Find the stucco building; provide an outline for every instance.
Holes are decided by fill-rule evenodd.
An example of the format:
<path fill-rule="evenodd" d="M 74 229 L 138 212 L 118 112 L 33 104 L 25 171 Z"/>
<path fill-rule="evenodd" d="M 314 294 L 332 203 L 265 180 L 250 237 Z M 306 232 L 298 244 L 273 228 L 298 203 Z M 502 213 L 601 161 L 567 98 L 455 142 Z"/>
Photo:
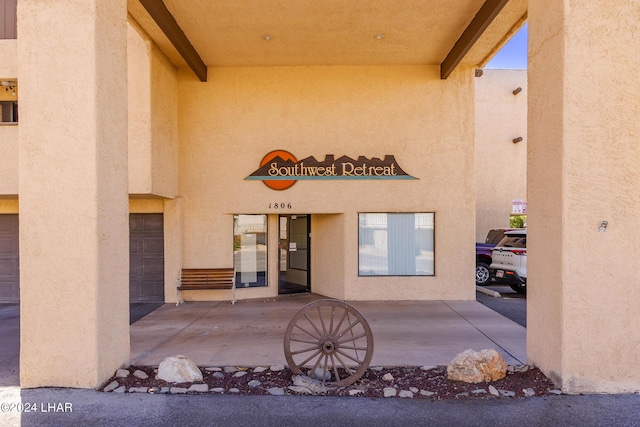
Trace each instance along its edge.
<path fill-rule="evenodd" d="M 175 283 L 182 268 L 236 267 L 239 299 L 272 296 L 300 287 L 331 297 L 349 299 L 474 299 L 473 252 L 476 208 L 474 74 L 525 21 L 529 22 L 528 124 L 529 286 L 528 358 L 568 391 L 636 391 L 640 388 L 637 315 L 638 246 L 629 238 L 638 205 L 638 105 L 633 94 L 640 86 L 635 35 L 639 8 L 629 2 L 481 0 L 455 2 L 383 1 L 264 3 L 157 0 L 18 0 L 15 37 L 0 41 L 0 73 L 7 95 L 19 97 L 19 109 L 3 97 L 3 116 L 20 124 L 0 126 L 0 211 L 8 217 L 19 213 L 18 239 L 4 239 L 19 250 L 19 296 L 21 307 L 21 386 L 95 387 L 129 359 L 128 308 L 129 300 L 176 300 Z M 230 290 L 184 292 L 184 299 L 229 299 Z M 1 227 L 6 236 L 16 234 L 16 216 Z M 70 359 L 80 368 L 71 375 L 65 369 Z M 4 0 L 5 20 L 16 1 Z M 615 358 L 629 370 L 622 372 L 608 362 Z M 606 219 L 606 233 L 597 232 Z"/>

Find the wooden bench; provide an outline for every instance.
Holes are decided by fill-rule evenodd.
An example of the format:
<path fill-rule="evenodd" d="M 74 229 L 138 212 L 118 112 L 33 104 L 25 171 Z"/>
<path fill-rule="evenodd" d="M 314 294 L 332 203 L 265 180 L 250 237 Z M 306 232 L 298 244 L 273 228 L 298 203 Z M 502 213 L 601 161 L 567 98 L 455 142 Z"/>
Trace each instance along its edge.
<path fill-rule="evenodd" d="M 232 289 L 232 304 L 236 303 L 235 292 L 235 272 L 234 268 L 191 268 L 187 269 L 181 269 L 181 273 L 178 282 L 177 291 L 178 301 L 176 305 L 185 304 L 180 291 L 193 290 L 207 290 Z"/>

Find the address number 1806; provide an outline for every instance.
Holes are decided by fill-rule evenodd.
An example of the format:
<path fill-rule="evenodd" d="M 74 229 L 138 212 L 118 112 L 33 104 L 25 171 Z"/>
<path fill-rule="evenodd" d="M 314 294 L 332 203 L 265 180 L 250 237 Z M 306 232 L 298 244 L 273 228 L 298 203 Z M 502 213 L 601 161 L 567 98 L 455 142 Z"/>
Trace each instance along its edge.
<path fill-rule="evenodd" d="M 275 202 L 273 203 L 269 203 L 269 209 L 291 209 L 292 207 L 292 203 L 282 202 Z"/>

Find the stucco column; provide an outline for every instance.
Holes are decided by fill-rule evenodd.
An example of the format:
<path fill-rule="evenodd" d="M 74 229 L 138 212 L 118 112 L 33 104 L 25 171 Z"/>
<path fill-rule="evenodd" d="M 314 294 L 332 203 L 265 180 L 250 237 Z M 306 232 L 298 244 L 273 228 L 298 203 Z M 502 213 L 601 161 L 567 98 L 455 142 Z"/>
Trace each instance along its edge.
<path fill-rule="evenodd" d="M 640 392 L 640 260 L 638 214 L 640 210 L 640 78 L 639 31 L 640 3 L 623 0 L 608 1 L 578 0 L 529 0 L 528 228 L 528 297 L 527 348 L 529 362 L 538 366 L 566 392 Z M 607 221 L 607 228 L 599 231 L 602 221 Z"/>
<path fill-rule="evenodd" d="M 126 25 L 127 15 L 126 0 L 20 0 L 18 4 L 18 55 L 20 59 L 18 74 L 20 84 L 19 165 L 21 296 L 21 335 L 20 374 L 22 387 L 57 386 L 89 388 L 97 387 L 129 360 L 128 269 L 127 121 Z"/>

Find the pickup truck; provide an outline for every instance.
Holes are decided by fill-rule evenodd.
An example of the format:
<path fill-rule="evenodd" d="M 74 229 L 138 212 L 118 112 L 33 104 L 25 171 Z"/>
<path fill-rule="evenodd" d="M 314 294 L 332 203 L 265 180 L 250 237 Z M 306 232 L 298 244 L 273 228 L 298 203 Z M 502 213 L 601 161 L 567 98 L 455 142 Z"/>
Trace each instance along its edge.
<path fill-rule="evenodd" d="M 491 281 L 491 277 L 489 267 L 492 261 L 492 249 L 502 240 L 505 231 L 514 230 L 511 228 L 501 228 L 497 229 L 490 229 L 484 243 L 476 243 L 476 285 L 486 285 Z"/>

